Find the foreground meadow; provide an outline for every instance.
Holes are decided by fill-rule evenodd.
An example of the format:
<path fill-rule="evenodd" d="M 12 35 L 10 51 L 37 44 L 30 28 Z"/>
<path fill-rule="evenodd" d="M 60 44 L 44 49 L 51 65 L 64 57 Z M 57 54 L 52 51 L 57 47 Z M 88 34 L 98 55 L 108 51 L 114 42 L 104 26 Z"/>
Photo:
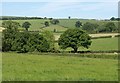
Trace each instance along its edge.
<path fill-rule="evenodd" d="M 118 71 L 117 73 L 118 67 L 118 60 L 116 59 L 105 59 L 95 58 L 77 57 L 76 55 L 74 56 L 63 56 L 49 55 L 31 54 L 23 54 L 13 53 L 7 52 L 9 53 L 2 53 L 2 73 L 3 81 L 23 81 L 30 81 L 35 80 L 33 81 L 43 80 L 41 81 L 46 80 L 48 81 L 53 80 L 58 80 L 56 81 L 63 80 L 82 80 L 86 81 L 95 80 L 99 81 L 103 80 L 108 81 L 106 80 L 113 81 L 117 81 L 118 79 Z"/>

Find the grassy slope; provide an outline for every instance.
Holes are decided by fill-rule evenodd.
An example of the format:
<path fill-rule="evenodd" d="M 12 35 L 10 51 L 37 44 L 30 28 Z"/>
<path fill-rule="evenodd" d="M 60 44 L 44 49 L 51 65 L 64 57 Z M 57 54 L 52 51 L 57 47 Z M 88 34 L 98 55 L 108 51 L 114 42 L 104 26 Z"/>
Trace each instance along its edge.
<path fill-rule="evenodd" d="M 3 53 L 3 64 L 2 62 L 3 70 L 3 80 L 15 80 L 17 81 L 24 80 L 28 81 L 27 80 L 31 81 L 34 80 L 103 80 L 118 80 L 117 63 L 118 65 L 117 60 L 109 59 L 101 59 L 87 58 L 83 58 L 72 56 L 61 56 L 43 55 L 39 55 L 25 54 L 9 53 Z"/>
<path fill-rule="evenodd" d="M 81 19 L 69 19 L 71 20 L 67 19 L 60 19 L 60 24 L 58 24 L 69 28 L 75 28 L 75 24 L 77 20 L 78 21 L 82 22 L 82 24 L 87 23 L 85 22 L 95 23 L 101 25 L 105 24 L 103 23 L 112 22 L 110 21 L 103 21 L 95 20 Z M 118 25 L 118 22 L 116 21 L 111 21 L 115 23 L 116 27 L 118 27 L 117 23 Z"/>
<path fill-rule="evenodd" d="M 90 49 L 93 50 L 118 50 L 118 37 L 113 37 L 115 38 L 107 38 L 97 39 L 93 39 L 93 41 L 92 45 Z"/>
<path fill-rule="evenodd" d="M 92 39 L 92 43 L 89 49 L 82 48 L 82 47 L 79 48 L 80 52 L 82 50 L 88 50 L 99 51 L 103 51 L 114 50 L 118 50 L 118 37 L 113 37 L 115 38 L 104 38 L 96 39 Z M 59 47 L 57 43 L 55 43 L 56 48 L 61 50 Z M 70 51 L 73 49 L 71 48 L 67 48 L 66 51 Z"/>
<path fill-rule="evenodd" d="M 55 31 L 63 32 L 68 29 L 58 25 L 51 25 L 51 26 L 43 28 L 43 30 L 53 31 L 51 32 L 53 32 L 55 28 L 57 30 Z"/>
<path fill-rule="evenodd" d="M 78 21 L 78 20 L 81 21 L 83 24 L 87 22 L 91 22 L 91 23 L 97 23 L 97 24 L 103 25 L 104 23 L 106 23 L 106 22 L 110 22 L 110 21 L 97 21 L 97 20 L 82 20 L 81 18 L 80 20 L 79 19 L 59 19 L 60 22 L 59 25 L 56 26 L 56 25 L 55 26 L 50 24 L 50 27 L 48 27 L 48 30 L 50 30 L 51 31 L 51 29 L 49 29 L 49 28 L 52 28 L 53 29 L 53 28 L 57 28 L 59 32 L 59 30 L 61 31 L 61 26 L 63 30 L 62 31 L 65 31 L 66 30 L 66 28 L 75 28 L 75 23 L 76 23 L 76 21 Z M 37 20 L 13 20 L 13 21 L 19 22 L 22 25 L 23 22 L 27 21 L 30 22 L 32 25 L 29 29 L 30 31 L 40 31 L 42 26 L 43 27 L 44 26 L 44 22 L 47 21 L 49 22 L 51 20 L 39 19 L 39 20 L 37 19 Z M 117 21 L 113 21 L 116 25 L 118 27 L 117 23 L 118 24 L 118 22 Z M 0 20 L 0 26 L 1 26 L 1 20 Z M 60 29 L 59 29 L 60 28 Z M 47 29 L 46 30 L 47 30 Z M 52 31 L 53 31 L 53 30 Z"/>

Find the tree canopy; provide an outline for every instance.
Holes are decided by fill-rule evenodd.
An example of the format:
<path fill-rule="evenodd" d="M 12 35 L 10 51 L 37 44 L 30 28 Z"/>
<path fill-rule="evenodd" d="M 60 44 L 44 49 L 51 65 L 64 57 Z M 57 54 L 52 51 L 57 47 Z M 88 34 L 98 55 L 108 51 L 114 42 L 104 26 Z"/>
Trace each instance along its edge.
<path fill-rule="evenodd" d="M 59 20 L 57 19 L 52 19 L 50 22 L 55 25 L 59 23 Z"/>
<path fill-rule="evenodd" d="M 49 22 L 47 21 L 45 21 L 44 24 L 46 27 L 49 26 Z"/>
<path fill-rule="evenodd" d="M 28 22 L 24 22 L 22 25 L 22 27 L 26 29 L 26 31 L 28 31 L 28 27 L 29 29 L 31 24 Z"/>
<path fill-rule="evenodd" d="M 2 51 L 10 51 L 13 43 L 12 42 L 14 41 L 15 37 L 18 32 L 18 27 L 21 25 L 19 23 L 11 21 L 3 21 L 2 26 L 3 28 L 4 26 L 5 30 L 3 30 L 2 35 Z"/>
<path fill-rule="evenodd" d="M 66 48 L 70 47 L 74 49 L 74 52 L 78 52 L 77 51 L 80 46 L 87 48 L 89 48 L 89 47 L 91 44 L 91 38 L 87 33 L 82 30 L 78 29 L 69 29 L 63 33 L 60 37 L 58 41 L 58 43 L 62 49 L 66 49 Z"/>
<path fill-rule="evenodd" d="M 55 49 L 54 43 L 55 41 L 55 38 L 52 32 L 46 30 L 42 32 L 42 34 L 49 44 L 50 46 L 51 47 L 47 50 L 52 51 Z"/>
<path fill-rule="evenodd" d="M 78 21 L 75 23 L 75 27 L 79 27 L 82 26 L 82 22 Z"/>
<path fill-rule="evenodd" d="M 97 29 L 99 25 L 94 23 L 87 22 L 83 25 L 82 29 L 85 30 L 90 33 L 96 33 Z"/>
<path fill-rule="evenodd" d="M 47 52 L 50 46 L 46 39 L 41 35 L 38 33 L 23 32 L 18 32 L 20 33 L 17 33 L 15 38 L 13 42 L 12 49 L 12 50 L 24 53 L 29 52 L 37 51 L 40 52 Z"/>

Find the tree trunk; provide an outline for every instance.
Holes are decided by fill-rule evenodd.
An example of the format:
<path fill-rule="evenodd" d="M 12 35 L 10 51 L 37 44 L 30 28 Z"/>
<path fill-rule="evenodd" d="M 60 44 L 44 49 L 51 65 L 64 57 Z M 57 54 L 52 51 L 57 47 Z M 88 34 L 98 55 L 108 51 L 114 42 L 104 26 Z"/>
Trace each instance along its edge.
<path fill-rule="evenodd" d="M 28 28 L 26 28 L 26 31 L 28 31 Z"/>
<path fill-rule="evenodd" d="M 75 54 L 77 52 L 78 48 L 76 47 L 74 49 L 73 47 Z"/>

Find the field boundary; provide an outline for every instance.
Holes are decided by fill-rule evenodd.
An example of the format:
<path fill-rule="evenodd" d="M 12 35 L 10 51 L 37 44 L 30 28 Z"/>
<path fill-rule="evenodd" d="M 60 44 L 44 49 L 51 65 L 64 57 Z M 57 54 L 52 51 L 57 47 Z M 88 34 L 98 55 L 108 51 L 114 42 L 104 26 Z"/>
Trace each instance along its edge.
<path fill-rule="evenodd" d="M 96 58 L 109 59 L 118 59 L 118 57 L 119 53 L 46 53 L 32 52 L 30 52 L 26 54 L 28 54 L 32 55 L 30 54 L 34 55 L 47 56 L 69 56 L 73 57 L 71 56 L 76 57 L 81 57 L 85 58 L 83 57 L 90 58 Z M 27 53 L 20 53 L 18 54 L 23 54 L 23 55 Z M 4 51 L 4 53 L 5 53 L 5 52 Z M 11 53 L 11 52 L 10 51 L 10 53 Z M 12 51 L 12 53 L 13 53 L 13 52 Z"/>

